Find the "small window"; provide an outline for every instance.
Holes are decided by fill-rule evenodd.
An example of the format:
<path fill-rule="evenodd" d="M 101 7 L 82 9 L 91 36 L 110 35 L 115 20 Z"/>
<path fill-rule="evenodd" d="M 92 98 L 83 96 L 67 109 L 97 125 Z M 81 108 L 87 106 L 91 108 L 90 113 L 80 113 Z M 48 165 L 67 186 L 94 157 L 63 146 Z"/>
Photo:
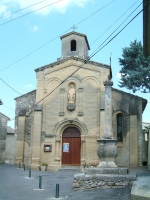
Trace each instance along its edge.
<path fill-rule="evenodd" d="M 72 40 L 71 43 L 71 51 L 76 51 L 76 40 Z"/>
<path fill-rule="evenodd" d="M 123 140 L 123 135 L 122 137 L 123 133 L 123 119 L 122 114 L 118 114 L 120 115 L 117 115 L 117 136 L 118 142 L 122 142 Z"/>

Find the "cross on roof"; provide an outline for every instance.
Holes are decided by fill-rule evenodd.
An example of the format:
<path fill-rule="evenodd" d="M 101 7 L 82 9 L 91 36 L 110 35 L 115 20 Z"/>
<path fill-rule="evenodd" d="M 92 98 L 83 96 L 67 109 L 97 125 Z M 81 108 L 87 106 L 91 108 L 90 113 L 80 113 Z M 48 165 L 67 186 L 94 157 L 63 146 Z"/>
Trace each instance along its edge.
<path fill-rule="evenodd" d="M 76 28 L 79 28 L 77 27 L 76 27 L 74 24 L 73 27 L 70 28 L 73 29 L 74 32 Z"/>

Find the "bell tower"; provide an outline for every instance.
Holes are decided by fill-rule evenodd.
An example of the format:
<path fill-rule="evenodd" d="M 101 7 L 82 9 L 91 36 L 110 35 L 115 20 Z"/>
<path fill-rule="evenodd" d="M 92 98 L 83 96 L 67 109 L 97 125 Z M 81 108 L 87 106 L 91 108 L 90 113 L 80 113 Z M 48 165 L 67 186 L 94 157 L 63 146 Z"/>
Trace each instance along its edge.
<path fill-rule="evenodd" d="M 61 55 L 62 59 L 68 57 L 73 57 L 71 56 L 78 57 L 84 59 L 86 59 L 88 56 L 88 50 L 90 50 L 90 48 L 87 38 L 87 36 L 83 34 L 73 31 L 71 32 L 61 36 L 60 38 L 62 41 L 62 50 Z"/>

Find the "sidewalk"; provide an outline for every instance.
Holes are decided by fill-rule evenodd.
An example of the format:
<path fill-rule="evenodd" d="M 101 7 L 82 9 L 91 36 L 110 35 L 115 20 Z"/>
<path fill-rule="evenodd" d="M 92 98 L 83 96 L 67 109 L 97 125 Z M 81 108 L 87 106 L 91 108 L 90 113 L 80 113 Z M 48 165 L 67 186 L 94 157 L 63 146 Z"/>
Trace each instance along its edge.
<path fill-rule="evenodd" d="M 31 171 L 31 178 L 29 178 L 29 172 L 27 169 L 24 173 L 24 169 L 15 168 L 13 165 L 0 165 L 0 200 L 51 200 L 56 199 L 79 200 L 111 200 L 129 200 L 131 197 L 131 188 L 103 189 L 96 189 L 85 191 L 72 191 L 73 177 L 75 173 L 80 173 L 79 171 L 67 170 L 62 170 L 57 172 L 45 171 L 46 172 L 38 171 Z M 144 168 L 140 170 L 137 168 L 133 169 L 131 168 L 130 170 L 138 171 L 138 176 L 144 175 L 145 176 L 150 176 L 150 172 L 149 172 Z M 59 194 L 60 198 L 55 198 L 56 183 L 59 183 L 59 189 L 60 187 Z M 42 189 L 39 189 L 39 176 L 42 176 Z"/>

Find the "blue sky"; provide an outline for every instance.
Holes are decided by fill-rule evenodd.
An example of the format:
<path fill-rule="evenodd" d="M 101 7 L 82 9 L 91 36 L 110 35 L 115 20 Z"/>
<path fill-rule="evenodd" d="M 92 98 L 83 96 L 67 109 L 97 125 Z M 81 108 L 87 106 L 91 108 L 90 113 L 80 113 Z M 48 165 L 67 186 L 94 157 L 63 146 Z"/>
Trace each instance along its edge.
<path fill-rule="evenodd" d="M 76 31 L 87 35 L 91 49 L 89 52 L 89 56 L 100 45 L 104 42 L 107 37 L 121 24 L 142 1 L 142 0 L 90 0 L 31 0 L 1 0 L 0 3 L 0 53 L 0 77 L 18 92 L 24 94 L 33 90 L 36 89 L 36 74 L 34 70 L 35 69 L 56 61 L 61 55 L 61 41 L 59 36 L 63 35 L 68 29 L 68 32 L 72 31 L 71 27 L 75 24 L 78 27 Z M 110 55 L 112 60 L 112 67 L 114 87 L 129 93 L 133 93 L 131 91 L 118 87 L 119 82 L 119 72 L 120 68 L 118 60 L 122 54 L 122 48 L 129 46 L 131 41 L 137 40 L 143 42 L 143 29 L 142 20 L 143 14 L 141 13 L 112 41 L 91 59 L 95 61 L 106 64 L 110 64 Z M 15 102 L 14 98 L 18 97 L 19 95 L 0 80 L 0 99 L 2 99 L 3 104 L 0 108 L 0 112 L 13 119 L 15 115 Z M 150 122 L 149 116 L 150 110 L 150 104 L 148 103 L 143 115 L 143 122 Z M 123 28 L 142 8 L 142 4 L 125 22 L 117 31 L 116 33 Z M 150 96 L 150 94 L 144 94 L 140 92 L 136 92 L 135 95 L 142 97 L 148 100 Z M 7 124 L 14 128 L 14 119 Z M 23 8 L 21 12 L 14 12 Z M 33 12 L 38 9 L 41 9 L 37 12 Z M 8 23 L 6 23 L 11 20 L 14 20 Z M 29 5 L 38 4 L 34 6 Z M 25 15 L 24 18 L 20 16 Z M 32 12 L 32 14 L 26 14 Z M 37 49 L 42 46 L 42 48 Z"/>

